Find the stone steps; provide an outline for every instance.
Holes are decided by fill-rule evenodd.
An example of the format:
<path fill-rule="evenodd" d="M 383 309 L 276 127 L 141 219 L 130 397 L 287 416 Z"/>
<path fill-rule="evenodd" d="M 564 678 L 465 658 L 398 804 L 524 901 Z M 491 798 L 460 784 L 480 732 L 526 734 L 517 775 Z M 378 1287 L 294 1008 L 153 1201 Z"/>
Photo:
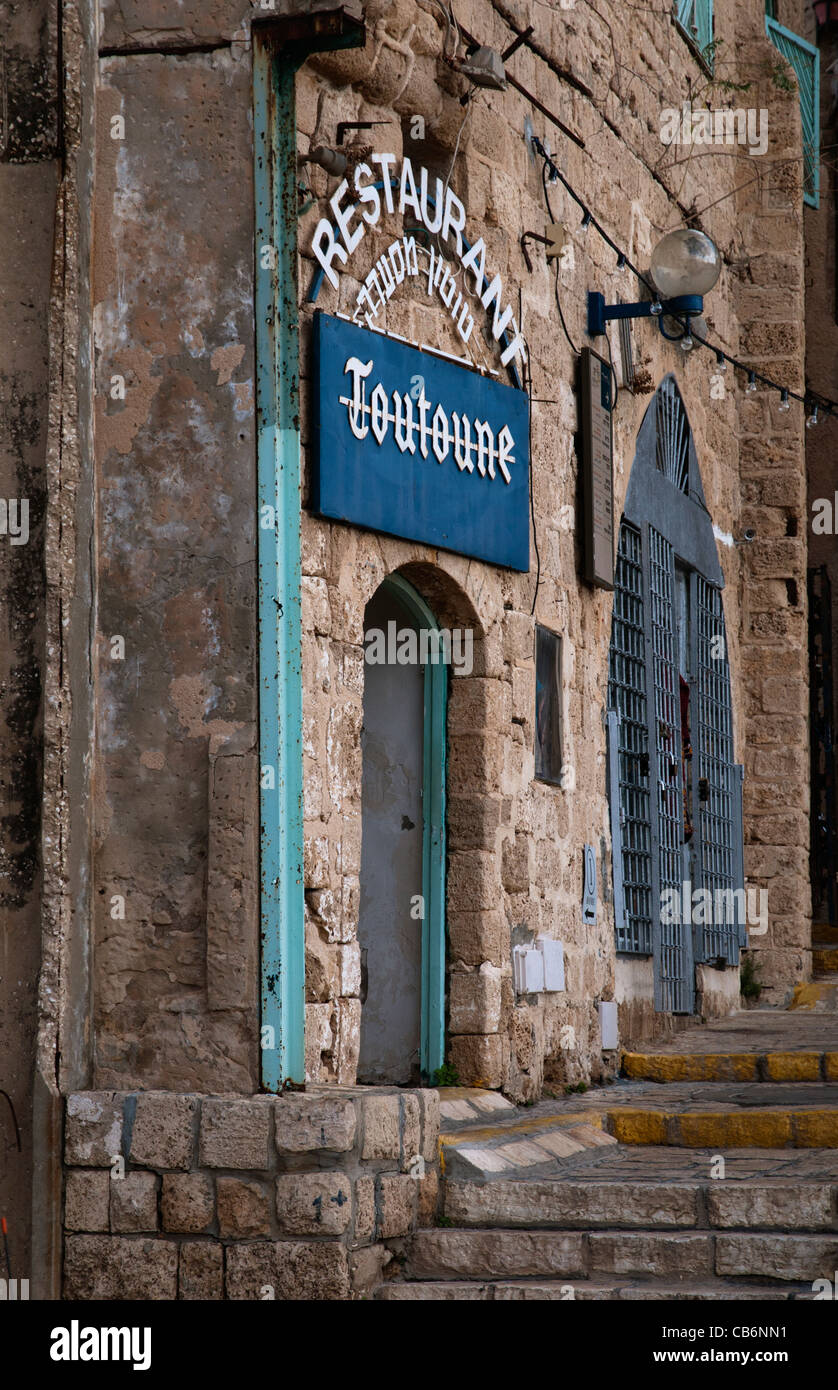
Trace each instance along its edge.
<path fill-rule="evenodd" d="M 833 1281 L 838 1262 L 838 1058 L 834 1031 L 826 1019 L 767 1015 L 763 1018 L 744 1015 L 719 1028 L 685 1036 L 679 1050 L 625 1054 L 623 1081 L 579 1095 L 556 1096 L 524 1111 L 466 1096 L 454 1097 L 440 1137 L 445 1224 L 389 1242 L 392 1277 L 373 1296 L 385 1301 L 657 1300 L 756 1301 L 816 1298 L 815 1280 Z M 831 1013 L 831 988 L 808 985 L 796 995 L 798 1009 Z"/>
<path fill-rule="evenodd" d="M 749 1181 L 666 1182 L 571 1178 L 533 1181 L 497 1180 L 489 1184 L 449 1181 L 445 1188 L 445 1215 L 457 1228 L 594 1229 L 724 1229 L 739 1228 L 764 1231 L 834 1232 L 838 1240 L 838 1180 L 832 1185 L 819 1182 Z"/>
<path fill-rule="evenodd" d="M 713 1231 L 607 1231 L 438 1228 L 417 1232 L 394 1252 L 401 1262 L 401 1281 L 409 1283 L 505 1283 L 523 1280 L 604 1284 L 620 1281 L 630 1284 L 652 1280 L 668 1286 L 728 1286 L 725 1280 L 754 1285 L 809 1285 L 816 1279 L 832 1279 L 838 1264 L 838 1234 L 759 1233 L 747 1230 Z"/>
<path fill-rule="evenodd" d="M 525 1173 L 528 1177 L 553 1173 L 563 1160 L 588 1150 L 615 1145 L 618 1140 L 603 1131 L 600 1118 L 595 1116 L 595 1123 L 584 1123 L 584 1117 L 574 1116 L 535 1129 L 530 1125 L 515 1129 L 499 1126 L 491 1130 L 481 1131 L 479 1139 L 473 1136 L 451 1138 L 445 1135 L 440 1140 L 446 1178 L 498 1179 L 505 1174 Z"/>
<path fill-rule="evenodd" d="M 604 1131 L 602 1114 L 587 1110 L 581 1097 L 574 1097 L 575 1105 L 549 1099 L 531 1107 L 517 1107 L 497 1093 L 470 1088 L 446 1088 L 440 1094 L 440 1150 L 442 1173 L 447 1177 L 486 1181 L 505 1175 L 547 1176 L 558 1171 L 563 1160 L 592 1149 L 615 1145 L 617 1141 Z"/>
<path fill-rule="evenodd" d="M 539 1280 L 485 1282 L 394 1282 L 380 1286 L 373 1297 L 380 1301 L 674 1301 L 787 1301 L 791 1299 L 810 1299 L 814 1297 L 810 1284 L 788 1285 L 756 1285 L 733 1280 L 701 1284 L 669 1284 L 665 1282 L 628 1283 L 585 1281 L 568 1282 Z"/>
<path fill-rule="evenodd" d="M 796 985 L 792 999 L 788 1006 L 788 1012 L 807 1019 L 814 1017 L 838 1013 L 838 981 L 833 974 Z"/>
<path fill-rule="evenodd" d="M 593 1088 L 584 1095 L 557 1097 L 521 1111 L 511 1107 L 490 1124 L 480 1123 L 476 1113 L 469 1122 L 443 1121 L 440 1146 L 444 1176 L 490 1180 L 520 1171 L 527 1176 L 558 1174 L 564 1162 L 582 1150 L 614 1144 L 710 1149 L 751 1148 L 838 1149 L 838 1053 L 795 1052 L 781 1055 L 782 1065 L 766 1054 L 773 1081 L 671 1080 L 625 1079 L 609 1086 Z M 707 1061 L 706 1055 L 670 1054 L 664 1060 L 681 1064 Z M 661 1054 L 648 1054 L 640 1069 L 653 1072 Z"/>
<path fill-rule="evenodd" d="M 475 1087 L 447 1087 L 439 1089 L 441 1126 L 446 1130 L 457 1129 L 470 1125 L 485 1125 L 490 1118 L 494 1120 L 517 1115 L 517 1107 L 499 1092 Z"/>

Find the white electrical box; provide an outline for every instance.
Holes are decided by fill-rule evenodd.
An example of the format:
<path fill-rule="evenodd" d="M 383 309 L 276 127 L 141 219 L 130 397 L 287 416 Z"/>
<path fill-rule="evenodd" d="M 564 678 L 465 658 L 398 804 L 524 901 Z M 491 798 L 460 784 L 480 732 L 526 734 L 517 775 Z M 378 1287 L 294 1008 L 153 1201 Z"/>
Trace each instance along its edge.
<path fill-rule="evenodd" d="M 563 943 L 542 935 L 537 938 L 538 948 L 542 955 L 544 964 L 544 990 L 550 992 L 565 991 L 565 979 Z"/>
<path fill-rule="evenodd" d="M 615 1001 L 600 1002 L 598 1006 L 601 1035 L 601 1045 L 603 1051 L 615 1050 L 619 1047 L 617 1005 Z"/>
<path fill-rule="evenodd" d="M 544 971 L 544 958 L 540 951 L 527 947 L 515 946 L 512 953 L 514 986 L 517 994 L 539 993 L 545 989 Z"/>
<path fill-rule="evenodd" d="M 516 993 L 523 994 L 565 991 L 564 950 L 561 942 L 540 935 L 533 946 L 517 946 L 512 949 L 513 976 Z"/>

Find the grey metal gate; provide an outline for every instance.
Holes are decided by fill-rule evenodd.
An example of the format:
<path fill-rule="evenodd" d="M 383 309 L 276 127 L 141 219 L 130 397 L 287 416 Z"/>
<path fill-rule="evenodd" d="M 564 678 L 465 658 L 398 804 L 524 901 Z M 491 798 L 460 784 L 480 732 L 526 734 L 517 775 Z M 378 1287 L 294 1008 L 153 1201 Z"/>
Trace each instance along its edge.
<path fill-rule="evenodd" d="M 672 905 L 682 901 L 683 867 L 683 791 L 681 765 L 681 731 L 679 678 L 675 624 L 675 570 L 673 546 L 658 532 L 649 526 L 650 645 L 654 702 L 652 733 L 656 820 L 653 824 L 653 844 L 657 840 L 657 862 L 653 864 L 653 889 L 658 929 L 656 942 L 655 1001 L 658 1010 L 680 1013 L 692 1012 L 694 1001 L 694 973 L 691 923 L 682 921 L 681 909 L 672 910 Z M 670 905 L 668 911 L 660 911 L 664 900 Z"/>
<path fill-rule="evenodd" d="M 620 528 L 609 665 L 609 708 L 617 717 L 616 747 L 610 750 L 616 764 L 616 776 L 612 771 L 612 849 L 615 884 L 622 883 L 621 901 L 615 889 L 616 940 L 618 952 L 649 954 L 652 948 L 652 871 L 649 742 L 647 708 L 643 588 L 640 532 L 625 523 Z"/>
<path fill-rule="evenodd" d="M 711 893 L 712 911 L 695 940 L 696 956 L 709 962 L 721 959 L 732 966 L 738 962 L 742 912 L 733 894 L 742 887 L 736 851 L 738 839 L 736 782 L 738 771 L 734 764 L 730 679 L 721 592 L 698 574 L 692 576 L 694 588 L 693 611 L 697 616 L 695 636 L 695 659 L 697 695 L 693 732 L 697 773 L 694 783 L 694 822 L 698 828 L 696 847 L 697 886 Z"/>
<path fill-rule="evenodd" d="M 681 492 L 686 494 L 689 490 L 690 442 L 690 426 L 681 396 L 673 379 L 666 377 L 655 396 L 655 459 L 657 469 Z"/>
<path fill-rule="evenodd" d="M 743 902 L 742 769 L 733 762 L 731 696 L 721 597 L 724 581 L 687 414 L 674 376 L 663 380 L 640 428 L 619 535 L 609 669 L 607 725 L 616 943 L 618 952 L 654 957 L 655 1010 L 689 1014 L 695 1007 L 695 961 L 737 963 L 739 946 L 745 942 Z M 694 912 L 696 888 L 712 893 L 709 920 Z M 736 912 L 726 910 L 736 894 Z"/>

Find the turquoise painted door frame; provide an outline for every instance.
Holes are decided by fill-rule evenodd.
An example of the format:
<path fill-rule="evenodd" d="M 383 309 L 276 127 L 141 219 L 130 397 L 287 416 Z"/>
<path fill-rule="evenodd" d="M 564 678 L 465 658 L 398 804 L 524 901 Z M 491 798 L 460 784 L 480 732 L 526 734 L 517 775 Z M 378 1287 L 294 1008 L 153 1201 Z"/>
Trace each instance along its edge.
<path fill-rule="evenodd" d="M 295 72 L 311 51 L 363 45 L 364 26 L 338 13 L 308 16 L 302 7 L 283 24 L 253 29 L 257 478 L 258 527 L 257 532 L 259 654 L 261 1037 L 261 1085 L 270 1091 L 305 1083 L 305 998 L 302 729 L 299 336 L 297 256 L 297 168 Z"/>
<path fill-rule="evenodd" d="M 256 380 L 258 507 L 260 827 L 261 1032 L 262 1085 L 273 1092 L 287 1082 L 304 1084 L 304 901 L 302 811 L 302 726 L 300 525 L 299 337 L 296 261 L 295 76 L 297 61 L 276 56 L 254 33 L 254 71 Z"/>
<path fill-rule="evenodd" d="M 422 925 L 421 976 L 421 1022 L 420 1065 L 423 1079 L 429 1082 L 444 1060 L 445 1016 L 445 807 L 446 785 L 446 727 L 448 668 L 442 661 L 427 661 L 424 671 L 423 729 L 423 787 L 422 891 L 424 903 Z M 438 630 L 439 625 L 432 611 L 421 596 L 403 576 L 393 573 L 384 583 L 402 603 L 419 628 Z"/>

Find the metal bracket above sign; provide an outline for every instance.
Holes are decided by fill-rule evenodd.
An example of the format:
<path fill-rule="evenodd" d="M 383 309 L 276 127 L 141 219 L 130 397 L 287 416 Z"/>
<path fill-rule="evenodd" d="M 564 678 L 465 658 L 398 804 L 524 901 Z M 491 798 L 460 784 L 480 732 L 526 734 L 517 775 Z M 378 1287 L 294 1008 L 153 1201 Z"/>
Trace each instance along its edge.
<path fill-rule="evenodd" d="M 588 583 L 611 590 L 614 586 L 614 517 L 612 416 L 613 404 L 611 364 L 588 346 L 582 348 L 579 361 L 579 453 L 582 483 L 584 576 Z"/>

